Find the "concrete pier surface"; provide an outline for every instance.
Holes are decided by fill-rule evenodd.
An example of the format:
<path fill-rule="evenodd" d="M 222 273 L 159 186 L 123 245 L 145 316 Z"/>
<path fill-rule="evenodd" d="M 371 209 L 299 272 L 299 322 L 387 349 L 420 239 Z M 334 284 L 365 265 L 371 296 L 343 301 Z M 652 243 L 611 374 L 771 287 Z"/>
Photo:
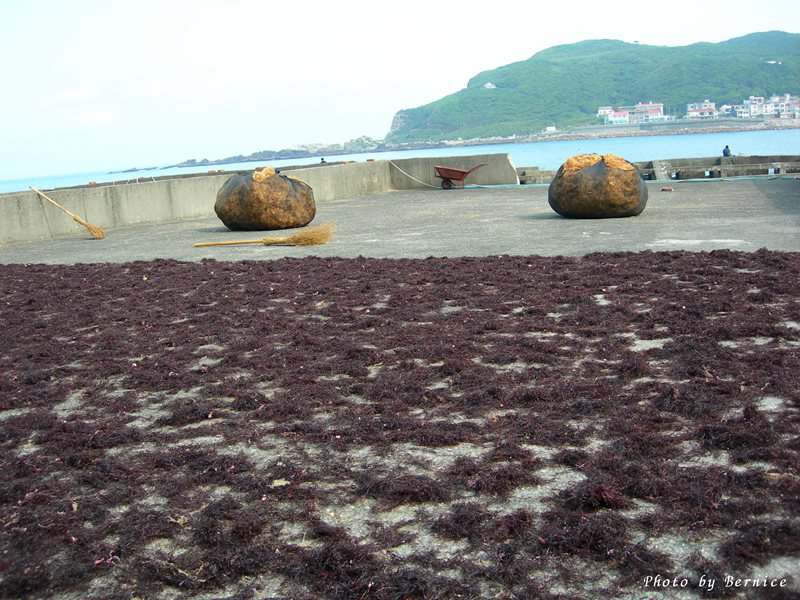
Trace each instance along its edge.
<path fill-rule="evenodd" d="M 632 219 L 570 220 L 556 215 L 547 204 L 547 186 L 474 187 L 461 190 L 420 190 L 387 192 L 319 203 L 314 223 L 335 222 L 337 231 L 328 245 L 308 247 L 243 246 L 194 249 L 192 243 L 238 239 L 256 239 L 269 235 L 285 235 L 292 230 L 277 232 L 229 232 L 216 217 L 111 229 L 104 241 L 78 238 L 29 242 L 0 246 L 0 263 L 43 263 L 60 264 L 170 259 L 194 261 L 210 258 L 221 260 L 260 260 L 308 256 L 423 258 L 431 256 L 544 255 L 580 255 L 603 251 L 654 251 L 677 250 L 706 251 L 715 249 L 800 251 L 800 180 L 793 177 L 649 183 L 649 203 L 643 214 Z M 667 185 L 675 191 L 660 191 Z"/>

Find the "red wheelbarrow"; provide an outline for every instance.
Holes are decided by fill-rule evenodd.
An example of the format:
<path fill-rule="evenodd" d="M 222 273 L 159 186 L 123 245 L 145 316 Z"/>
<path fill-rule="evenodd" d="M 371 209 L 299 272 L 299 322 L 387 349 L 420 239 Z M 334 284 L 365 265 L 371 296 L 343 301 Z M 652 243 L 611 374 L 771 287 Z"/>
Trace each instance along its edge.
<path fill-rule="evenodd" d="M 481 167 L 486 165 L 486 163 L 481 163 L 468 170 L 463 170 L 455 168 L 436 165 L 434 166 L 435 176 L 441 179 L 441 185 L 442 189 L 452 189 L 455 184 L 460 184 L 460 187 L 464 188 L 464 181 L 467 176 Z"/>

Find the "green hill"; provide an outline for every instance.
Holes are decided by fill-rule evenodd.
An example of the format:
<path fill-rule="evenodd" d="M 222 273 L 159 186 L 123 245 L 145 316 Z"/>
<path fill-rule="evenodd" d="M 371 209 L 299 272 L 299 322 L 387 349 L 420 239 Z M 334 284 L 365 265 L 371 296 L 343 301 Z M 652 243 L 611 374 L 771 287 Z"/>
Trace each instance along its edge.
<path fill-rule="evenodd" d="M 600 105 L 631 105 L 641 101 L 663 102 L 667 114 L 683 115 L 687 103 L 708 98 L 718 103 L 739 103 L 749 95 L 800 94 L 800 35 L 775 31 L 753 34 L 719 43 L 701 43 L 680 47 L 667 47 L 633 44 L 612 40 L 592 40 L 549 48 L 526 60 L 481 73 L 469 80 L 467 88 L 426 105 L 396 113 L 387 141 L 392 143 L 533 133 L 553 123 L 560 128 L 598 122 L 595 116 Z"/>

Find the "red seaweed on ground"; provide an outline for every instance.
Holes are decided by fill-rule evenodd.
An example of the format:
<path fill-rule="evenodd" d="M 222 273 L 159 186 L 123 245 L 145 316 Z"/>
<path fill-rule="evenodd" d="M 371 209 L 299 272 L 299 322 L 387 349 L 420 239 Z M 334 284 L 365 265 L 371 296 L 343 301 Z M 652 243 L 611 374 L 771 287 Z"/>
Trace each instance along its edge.
<path fill-rule="evenodd" d="M 760 252 L 601 253 L 582 257 L 506 257 L 410 260 L 306 258 L 247 263 L 151 261 L 117 265 L 0 265 L 0 576 L 0 598 L 78 596 L 89 599 L 172 596 L 236 598 L 585 598 L 642 595 L 646 576 L 787 576 L 783 597 L 800 592 L 800 581 L 782 565 L 797 564 L 800 506 L 800 254 Z M 699 549 L 691 558 L 673 549 L 677 544 Z"/>

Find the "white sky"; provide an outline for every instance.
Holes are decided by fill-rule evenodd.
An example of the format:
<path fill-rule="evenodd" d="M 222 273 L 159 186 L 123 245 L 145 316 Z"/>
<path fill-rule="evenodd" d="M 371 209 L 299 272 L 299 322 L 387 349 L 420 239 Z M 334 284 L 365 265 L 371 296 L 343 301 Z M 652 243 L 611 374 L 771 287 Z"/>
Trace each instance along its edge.
<path fill-rule="evenodd" d="M 277 4 L 253 0 L 0 0 L 0 179 L 169 164 L 189 158 L 213 158 L 309 143 L 336 143 L 364 135 L 384 137 L 397 110 L 423 104 L 459 90 L 478 72 L 527 58 L 546 47 L 588 39 L 607 38 L 671 46 L 705 41 L 716 42 L 762 30 L 800 31 L 800 10 L 795 0 L 773 0 L 767 4 L 739 4 L 729 0 L 616 3 L 599 1 L 531 2 L 452 0 L 408 0 L 396 3 L 351 0 L 315 1 L 291 0 Z"/>

